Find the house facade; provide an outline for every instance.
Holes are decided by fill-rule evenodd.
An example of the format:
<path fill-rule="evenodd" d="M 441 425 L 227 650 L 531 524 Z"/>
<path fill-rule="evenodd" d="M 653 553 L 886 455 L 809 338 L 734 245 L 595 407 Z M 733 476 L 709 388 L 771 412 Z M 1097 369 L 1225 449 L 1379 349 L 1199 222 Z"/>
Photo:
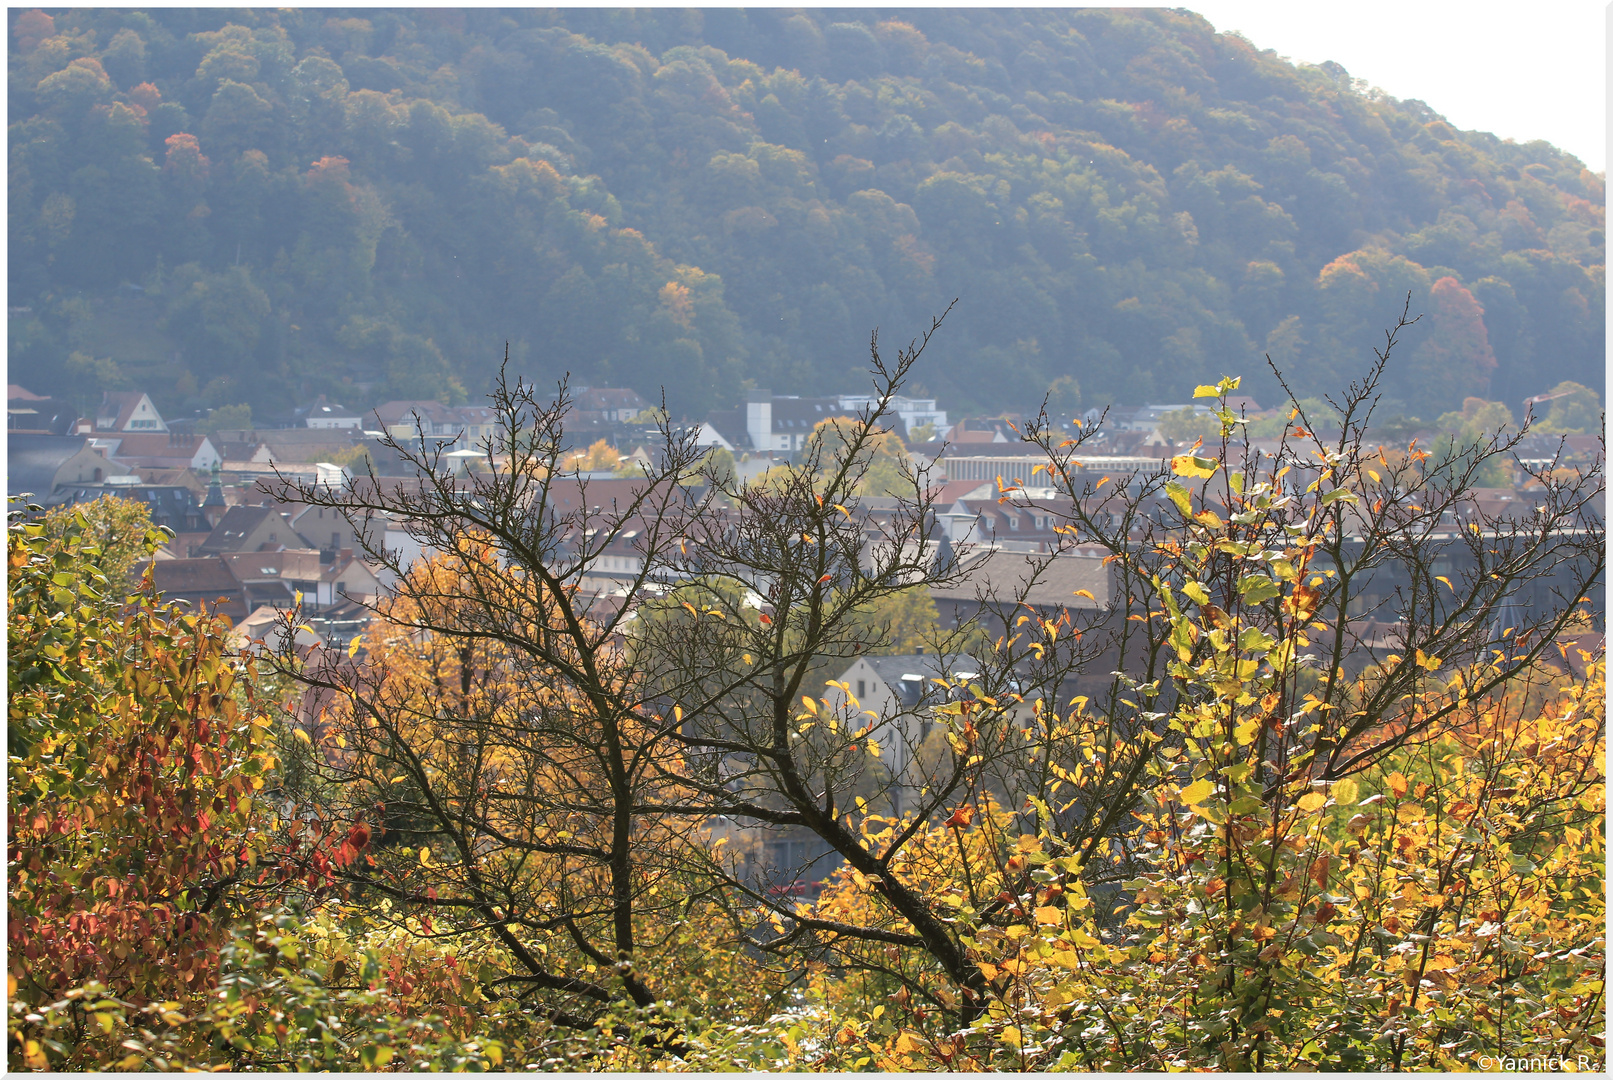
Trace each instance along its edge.
<path fill-rule="evenodd" d="M 131 470 L 106 458 L 82 435 L 61 436 L 8 433 L 7 446 L 8 495 L 29 493 L 41 500 L 50 500 L 60 486 L 68 484 L 99 484 L 114 476 L 132 476 Z"/>
<path fill-rule="evenodd" d="M 916 792 L 925 785 L 918 759 L 937 728 L 933 712 L 934 708 L 956 698 L 960 686 L 979 676 L 980 664 L 965 654 L 861 655 L 826 687 L 824 698 L 841 723 L 855 731 L 869 725 L 869 737 L 880 746 L 879 762 L 890 772 L 890 812 L 899 815 L 909 808 Z"/>
<path fill-rule="evenodd" d="M 111 432 L 166 432 L 169 428 L 147 395 L 137 391 L 123 392 L 105 392 L 94 417 L 93 430 L 96 434 Z"/>

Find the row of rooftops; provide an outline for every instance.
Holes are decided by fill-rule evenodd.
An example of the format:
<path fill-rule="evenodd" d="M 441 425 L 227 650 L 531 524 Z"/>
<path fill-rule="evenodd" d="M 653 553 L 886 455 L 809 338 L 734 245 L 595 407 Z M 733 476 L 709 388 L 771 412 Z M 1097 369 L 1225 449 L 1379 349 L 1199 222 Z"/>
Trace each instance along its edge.
<path fill-rule="evenodd" d="M 399 439 L 452 439 L 460 449 L 480 449 L 497 440 L 498 416 L 486 405 L 449 406 L 433 400 L 394 400 L 361 414 L 322 396 L 293 412 L 293 427 L 228 430 L 205 437 L 167 423 L 145 392 L 106 392 L 93 417 L 75 417 L 66 405 L 13 384 L 8 389 L 8 426 L 15 433 L 91 436 L 107 457 L 138 469 L 209 468 L 217 460 L 263 464 L 305 461 L 310 453 L 336 454 L 382 432 Z M 711 412 L 697 427 L 697 442 L 737 452 L 792 455 L 801 451 L 816 424 L 833 417 L 856 417 L 874 406 L 869 394 L 806 397 L 752 390 L 740 408 Z M 1020 414 L 950 423 L 934 399 L 899 396 L 891 400 L 892 426 L 916 456 L 927 461 L 942 457 L 1006 458 L 1032 456 L 1040 451 L 1020 438 L 1030 419 Z M 1163 417 L 1184 409 L 1207 413 L 1210 405 L 1200 402 L 1090 408 L 1079 419 L 1089 428 L 1101 417 L 1105 420 L 1094 450 L 1116 458 L 1156 455 L 1172 447 L 1159 430 Z M 573 392 L 567 432 L 580 439 L 642 440 L 643 424 L 629 430 L 652 406 L 640 394 L 628 388 L 580 388 Z M 1551 460 L 1560 445 L 1558 436 L 1530 435 L 1519 450 L 1526 463 Z M 1235 412 L 1250 419 L 1274 415 L 1249 396 L 1232 396 L 1227 405 Z M 1569 454 L 1588 458 L 1598 453 L 1596 436 L 1568 436 Z M 979 466 L 948 478 L 973 479 Z M 1425 444 L 1438 433 L 1431 429 L 1418 433 Z"/>

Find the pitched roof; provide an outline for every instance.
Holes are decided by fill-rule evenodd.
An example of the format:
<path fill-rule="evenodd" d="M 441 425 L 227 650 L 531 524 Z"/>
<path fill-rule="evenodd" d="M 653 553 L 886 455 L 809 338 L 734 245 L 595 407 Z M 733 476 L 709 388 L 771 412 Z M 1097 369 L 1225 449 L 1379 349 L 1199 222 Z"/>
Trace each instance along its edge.
<path fill-rule="evenodd" d="M 278 510 L 269 506 L 236 506 L 230 507 L 201 547 L 209 553 L 243 550 L 247 541 L 271 514 L 278 516 Z M 291 531 L 289 524 L 285 527 L 289 535 Z"/>
<path fill-rule="evenodd" d="M 244 583 L 270 580 L 307 582 L 318 581 L 322 575 L 319 553 L 311 549 L 290 549 L 282 551 L 260 552 L 225 552 L 220 555 L 237 579 Z"/>
<path fill-rule="evenodd" d="M 749 446 L 749 438 L 742 410 L 732 409 L 730 410 L 715 410 L 707 414 L 704 423 L 718 433 L 728 442 L 736 447 Z"/>
<path fill-rule="evenodd" d="M 96 429 L 103 430 L 124 431 L 128 426 L 134 412 L 144 400 L 150 403 L 145 393 L 137 391 L 125 391 L 121 392 L 105 391 L 103 395 L 103 399 L 96 411 Z M 157 420 L 159 427 L 164 426 L 160 417 L 152 404 L 152 411 Z M 102 422 L 111 419 L 109 424 Z"/>
<path fill-rule="evenodd" d="M 837 398 L 791 398 L 773 397 L 771 401 L 772 431 L 776 433 L 791 433 L 811 430 L 820 422 L 830 417 L 855 416 L 855 410 L 842 408 Z"/>
<path fill-rule="evenodd" d="M 68 505 L 88 502 L 109 495 L 142 503 L 148 508 L 153 524 L 167 527 L 179 533 L 205 526 L 205 519 L 201 514 L 194 492 L 186 485 L 146 483 L 142 484 L 64 484 L 58 494 L 59 502 Z"/>
<path fill-rule="evenodd" d="M 1052 557 L 1024 599 L 1034 607 L 1100 609 L 1109 607 L 1114 576 L 1101 558 L 1085 555 L 1063 554 Z M 962 580 L 953 585 L 931 588 L 932 596 L 938 600 L 971 602 L 984 593 L 988 602 L 1008 602 L 1014 600 L 1020 587 L 1030 578 L 1034 564 L 1049 559 L 1044 555 L 1002 551 L 991 552 L 977 551 Z M 1091 594 L 1091 598 L 1075 595 L 1082 590 Z"/>
<path fill-rule="evenodd" d="M 649 407 L 649 403 L 635 391 L 629 388 L 590 388 L 577 391 L 574 401 L 577 408 L 584 411 L 602 411 L 629 408 L 641 410 Z"/>
<path fill-rule="evenodd" d="M 17 384 L 8 384 L 8 401 L 21 400 L 47 400 L 47 398 L 33 393 Z"/>
<path fill-rule="evenodd" d="M 159 560 L 152 564 L 152 574 L 157 588 L 160 592 L 174 596 L 203 594 L 210 600 L 218 596 L 238 597 L 241 592 L 241 584 L 232 573 L 224 560 L 215 556 L 194 558 Z"/>
<path fill-rule="evenodd" d="M 22 397 L 12 396 L 7 403 L 7 429 L 23 432 L 63 435 L 71 434 L 78 416 L 77 409 L 67 402 L 32 394 L 22 388 L 13 386 L 10 390 L 21 391 Z"/>
<path fill-rule="evenodd" d="M 977 677 L 981 669 L 979 662 L 966 654 L 906 654 L 902 655 L 866 655 L 861 658 L 897 696 L 904 706 L 915 706 L 922 698 L 935 696 L 941 689 L 933 680 L 940 678 L 951 680 Z"/>
<path fill-rule="evenodd" d="M 303 409 L 296 410 L 296 414 L 307 419 L 359 419 L 359 414 L 354 411 L 336 403 L 329 402 L 326 396 L 322 394 L 310 405 Z"/>
<path fill-rule="evenodd" d="M 201 453 L 204 444 L 212 446 L 208 436 L 192 433 L 164 432 L 118 432 L 112 438 L 102 437 L 108 442 L 117 443 L 111 455 L 114 459 L 146 462 L 175 461 L 183 463 L 179 467 L 184 467 Z"/>
<path fill-rule="evenodd" d="M 436 400 L 399 400 L 386 402 L 378 406 L 364 417 L 367 421 L 371 416 L 378 417 L 383 425 L 394 425 L 413 422 L 413 416 L 418 415 L 423 422 L 434 423 L 448 422 L 448 408 Z"/>
<path fill-rule="evenodd" d="M 57 473 L 66 462 L 87 449 L 89 440 L 81 436 L 63 436 L 8 433 L 8 493 L 30 492 L 41 497 L 49 496 L 55 487 Z M 119 469 L 108 462 L 104 473 L 111 473 Z"/>
<path fill-rule="evenodd" d="M 903 675 L 918 675 L 926 680 L 942 677 L 954 678 L 978 673 L 979 663 L 966 654 L 927 654 L 869 655 L 862 657 L 885 682 L 893 684 L 902 680 Z"/>

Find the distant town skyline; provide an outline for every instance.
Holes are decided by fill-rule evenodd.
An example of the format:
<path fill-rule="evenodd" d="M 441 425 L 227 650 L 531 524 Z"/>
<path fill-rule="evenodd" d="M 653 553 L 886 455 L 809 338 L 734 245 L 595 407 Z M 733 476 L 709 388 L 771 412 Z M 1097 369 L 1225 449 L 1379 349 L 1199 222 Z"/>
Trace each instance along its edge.
<path fill-rule="evenodd" d="M 1238 31 L 1256 45 L 1302 63 L 1338 62 L 1354 75 L 1400 99 L 1420 99 L 1460 128 L 1487 131 L 1522 143 L 1541 138 L 1579 157 L 1592 171 L 1606 171 L 1608 10 L 1602 0 L 1547 0 L 1534 4 L 1455 5 L 1433 0 L 1356 0 L 1347 6 L 1285 0 L 1201 0 L 1186 6 L 1209 20 L 1220 32 Z M 1173 4 L 1146 3 L 1151 7 L 1177 7 Z"/>

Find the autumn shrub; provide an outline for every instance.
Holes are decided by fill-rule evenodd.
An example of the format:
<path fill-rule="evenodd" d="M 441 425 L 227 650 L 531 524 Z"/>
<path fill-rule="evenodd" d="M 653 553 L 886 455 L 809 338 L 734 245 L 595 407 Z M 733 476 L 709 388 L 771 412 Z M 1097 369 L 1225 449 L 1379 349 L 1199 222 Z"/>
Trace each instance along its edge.
<path fill-rule="evenodd" d="M 14 521 L 9 531 L 8 712 L 9 848 L 8 963 L 22 1001 L 40 1004 L 90 979 L 137 1003 L 189 996 L 213 979 L 234 890 L 251 871 L 265 845 L 255 802 L 274 761 L 267 733 L 271 720 L 253 698 L 251 663 L 225 653 L 222 621 L 160 604 L 147 589 L 125 606 L 99 568 L 88 519 L 79 511 L 68 524 Z M 153 549 L 162 536 L 148 531 L 144 542 Z"/>
<path fill-rule="evenodd" d="M 159 601 L 146 579 L 132 597 L 109 581 L 97 523 L 79 509 L 38 520 L 14 513 L 8 533 L 8 1038 L 12 1067 L 67 1069 L 174 1067 L 378 1067 L 393 1051 L 440 1067 L 496 1064 L 497 1046 L 463 1041 L 487 1019 L 476 1005 L 478 982 L 409 925 L 376 928 L 342 904 L 328 872 L 359 857 L 352 833 L 333 837 L 316 816 L 267 805 L 279 787 L 275 742 L 284 734 L 250 657 L 225 651 L 226 619 Z M 148 555 L 165 537 L 147 528 L 136 545 Z M 308 914 L 279 910 L 288 899 L 300 902 Z"/>

